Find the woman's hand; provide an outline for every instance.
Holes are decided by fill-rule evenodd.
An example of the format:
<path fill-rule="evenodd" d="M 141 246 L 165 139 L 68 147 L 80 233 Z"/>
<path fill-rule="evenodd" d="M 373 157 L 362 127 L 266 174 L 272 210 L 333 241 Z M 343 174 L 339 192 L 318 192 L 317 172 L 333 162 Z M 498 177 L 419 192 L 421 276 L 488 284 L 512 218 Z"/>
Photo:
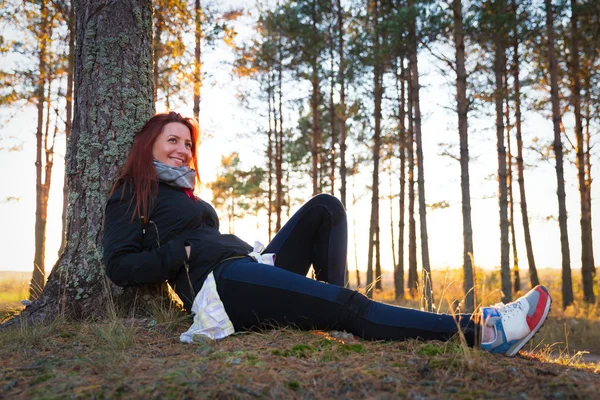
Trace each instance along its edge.
<path fill-rule="evenodd" d="M 187 259 L 189 260 L 191 251 L 191 246 L 189 245 L 185 245 L 185 250 L 187 255 Z"/>

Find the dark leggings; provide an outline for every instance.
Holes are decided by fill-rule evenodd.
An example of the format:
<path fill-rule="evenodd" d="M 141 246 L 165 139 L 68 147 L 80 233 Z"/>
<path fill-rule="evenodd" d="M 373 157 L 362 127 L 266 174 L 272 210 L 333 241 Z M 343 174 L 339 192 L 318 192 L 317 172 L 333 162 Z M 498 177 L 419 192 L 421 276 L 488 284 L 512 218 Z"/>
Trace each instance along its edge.
<path fill-rule="evenodd" d="M 218 291 L 228 315 L 237 331 L 268 326 L 294 326 L 300 329 L 343 330 L 367 339 L 378 340 L 400 340 L 412 338 L 431 340 L 448 340 L 461 329 L 469 345 L 474 346 L 476 326 L 470 314 L 452 315 L 437 314 L 395 306 L 374 301 L 356 291 L 344 288 L 347 241 L 347 228 L 346 215 L 342 205 L 334 196 L 318 195 L 309 200 L 282 228 L 267 247 L 265 252 L 276 253 L 276 267 L 258 263 L 249 258 L 235 259 L 224 262 L 214 272 Z M 312 265 L 318 281 L 305 276 Z"/>

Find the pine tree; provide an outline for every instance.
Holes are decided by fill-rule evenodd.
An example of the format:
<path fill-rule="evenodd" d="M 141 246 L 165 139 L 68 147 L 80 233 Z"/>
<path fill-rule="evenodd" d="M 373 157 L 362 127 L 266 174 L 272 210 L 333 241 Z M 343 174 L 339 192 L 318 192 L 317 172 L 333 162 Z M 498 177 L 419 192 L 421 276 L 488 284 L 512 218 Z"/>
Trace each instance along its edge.
<path fill-rule="evenodd" d="M 468 112 L 469 106 L 467 98 L 467 75 L 465 65 L 465 46 L 463 28 L 463 13 L 461 0 L 453 0 L 454 41 L 455 47 L 455 57 L 457 81 L 456 85 L 457 91 L 457 102 L 458 128 L 460 143 L 461 184 L 463 231 L 463 287 L 465 294 L 465 305 L 466 311 L 471 312 L 475 309 L 474 282 L 474 266 L 472 262 L 474 257 L 472 224 L 471 219 L 471 203 L 469 169 L 468 121 Z"/>
<path fill-rule="evenodd" d="M 553 148 L 556 160 L 557 194 L 559 210 L 559 222 L 562 260 L 562 284 L 563 308 L 565 308 L 574 302 L 572 283 L 570 260 L 570 252 L 567 225 L 566 198 L 565 189 L 563 159 L 563 150 L 561 136 L 561 114 L 559 102 L 557 63 L 555 45 L 554 16 L 551 0 L 545 0 L 548 52 L 550 83 L 550 96 L 552 105 L 552 109 L 554 136 Z"/>

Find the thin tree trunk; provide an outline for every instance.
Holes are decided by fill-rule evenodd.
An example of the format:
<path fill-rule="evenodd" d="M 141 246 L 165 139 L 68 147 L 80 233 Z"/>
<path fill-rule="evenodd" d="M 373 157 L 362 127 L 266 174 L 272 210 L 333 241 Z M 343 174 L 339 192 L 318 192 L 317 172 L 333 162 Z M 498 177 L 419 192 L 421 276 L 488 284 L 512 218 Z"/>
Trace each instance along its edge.
<path fill-rule="evenodd" d="M 586 102 L 586 124 L 585 147 L 585 170 L 586 174 L 587 200 L 590 221 L 592 219 L 591 192 L 591 187 L 592 181 L 591 172 L 590 141 L 591 143 L 590 121 L 592 117 L 591 114 L 590 100 L 588 99 Z M 591 89 L 588 80 L 588 84 L 586 89 L 587 97 Z M 596 269 L 594 267 L 593 271 L 594 285 L 595 283 Z M 592 252 L 592 260 L 591 264 L 595 265 Z"/>
<path fill-rule="evenodd" d="M 36 142 L 36 206 L 35 231 L 35 246 L 32 277 L 30 285 L 29 298 L 33 301 L 37 300 L 42 292 L 45 282 L 45 238 L 46 224 L 47 202 L 45 202 L 45 187 L 42 174 L 42 154 L 44 147 L 44 111 L 46 103 L 46 83 L 48 76 L 47 66 L 48 46 L 48 35 L 44 34 L 39 39 L 39 70 L 37 94 L 37 119 Z M 41 10 L 41 24 L 40 31 L 45 33 L 48 31 L 49 19 L 47 2 L 44 0 L 40 2 Z"/>
<path fill-rule="evenodd" d="M 398 103 L 399 127 L 400 174 L 399 181 L 400 188 L 399 201 L 399 221 L 398 244 L 398 263 L 396 266 L 394 277 L 395 285 L 395 293 L 396 299 L 404 298 L 404 242 L 405 220 L 405 208 L 406 164 L 406 135 L 405 120 L 406 116 L 405 107 L 406 100 L 405 95 L 405 83 L 404 58 L 400 56 L 400 76 L 396 70 L 396 87 L 400 79 L 400 86 Z"/>
<path fill-rule="evenodd" d="M 506 60 L 504 42 L 504 37 L 502 32 L 498 32 L 495 41 L 494 71 L 495 77 L 495 88 L 494 95 L 496 115 L 496 124 L 498 168 L 499 200 L 501 263 L 502 301 L 506 303 L 510 302 L 512 298 L 512 288 L 509 261 L 509 238 L 507 180 L 506 155 L 503 110 L 504 90 L 504 75 Z"/>
<path fill-rule="evenodd" d="M 74 56 L 75 48 L 74 44 L 75 32 L 75 24 L 74 5 L 69 2 L 69 10 L 67 18 L 68 36 L 69 37 L 68 44 L 67 79 L 67 84 L 65 102 L 66 113 L 65 128 L 65 141 L 68 148 L 68 144 L 72 127 L 73 90 L 74 72 Z M 67 213 L 69 194 L 66 169 L 63 180 L 63 193 L 62 216 L 61 242 L 58 254 L 62 254 L 66 246 L 67 217 Z"/>
<path fill-rule="evenodd" d="M 202 23 L 203 13 L 201 2 L 201 0 L 195 0 L 194 6 L 195 16 L 195 40 L 193 86 L 193 114 L 200 125 L 200 104 L 201 98 L 202 76 L 202 40 L 204 36 Z"/>
<path fill-rule="evenodd" d="M 591 197 L 588 188 L 586 180 L 586 169 L 584 155 L 584 145 L 583 130 L 581 110 L 581 90 L 579 60 L 578 8 L 577 0 L 571 0 L 571 57 L 572 93 L 572 101 L 574 109 L 576 145 L 576 164 L 580 196 L 580 202 L 581 216 L 580 221 L 581 231 L 582 265 L 581 269 L 584 297 L 584 301 L 588 303 L 595 303 L 595 298 L 594 290 L 595 270 L 593 252 L 593 244 L 590 203 L 587 199 Z"/>
<path fill-rule="evenodd" d="M 530 284 L 532 288 L 539 284 L 532 243 L 529 222 L 528 211 L 525 188 L 524 173 L 523 147 L 521 119 L 521 104 L 520 81 L 519 37 L 515 27 L 513 47 L 513 68 L 514 90 L 515 112 L 516 142 L 517 140 L 517 156 L 516 160 L 520 195 L 520 204 L 524 234 L 528 263 L 528 267 Z M 512 0 L 513 13 L 517 14 L 517 5 L 515 0 Z"/>
<path fill-rule="evenodd" d="M 318 64 L 318 58 L 316 53 L 311 61 L 311 66 L 312 70 L 311 79 L 312 90 L 311 99 L 312 124 L 311 131 L 311 143 L 312 171 L 313 197 L 319 193 L 319 147 L 320 141 L 319 118 L 318 106 L 319 104 L 319 87 Z M 316 4 L 313 0 L 312 19 L 313 34 L 317 37 L 318 31 L 316 24 L 317 15 Z"/>
<path fill-rule="evenodd" d="M 475 308 L 474 268 L 471 257 L 474 257 L 472 223 L 471 214 L 470 190 L 469 163 L 470 159 L 468 141 L 468 111 L 469 107 L 466 93 L 467 77 L 465 65 L 465 46 L 464 42 L 462 5 L 461 0 L 453 0 L 453 7 L 455 52 L 457 77 L 457 109 L 460 146 L 461 186 L 463 229 L 463 288 L 465 295 L 465 310 L 472 313 Z"/>
<path fill-rule="evenodd" d="M 555 34 L 553 25 L 554 21 L 551 0 L 545 0 L 547 32 L 548 40 L 549 69 L 551 85 L 550 91 L 552 107 L 554 138 L 554 150 L 556 161 L 557 189 L 557 195 L 559 211 L 559 222 L 562 260 L 562 284 L 563 308 L 565 308 L 574 302 L 572 283 L 570 260 L 570 251 L 568 237 L 565 186 L 564 178 L 563 155 L 563 151 L 561 139 L 561 121 L 558 84 L 557 64 L 554 41 Z"/>
<path fill-rule="evenodd" d="M 281 50 L 281 41 L 279 41 L 279 54 L 277 67 L 278 74 L 277 78 L 278 86 L 278 105 L 279 127 L 279 132 L 276 131 L 277 151 L 276 152 L 276 229 L 277 233 L 281 229 L 282 221 L 281 217 L 283 201 L 283 171 L 282 167 L 283 153 L 283 122 L 282 99 L 282 76 L 283 62 Z"/>
<path fill-rule="evenodd" d="M 153 89 L 153 94 L 154 102 L 157 103 L 157 95 L 159 84 L 159 75 L 160 68 L 159 63 L 163 55 L 163 47 L 161 39 L 162 34 L 164 27 L 164 20 L 162 12 L 155 12 L 154 28 L 153 49 L 153 80 L 154 84 Z"/>
<path fill-rule="evenodd" d="M 339 118 L 340 140 L 340 195 L 342 204 L 346 207 L 346 181 L 347 177 L 346 162 L 346 120 L 345 85 L 344 34 L 344 12 L 341 5 L 341 0 L 337 0 L 337 15 L 338 19 L 339 47 L 338 46 L 339 61 L 338 80 L 340 84 L 340 113 Z"/>
<path fill-rule="evenodd" d="M 379 17 L 379 0 L 374 0 L 373 17 L 374 40 L 373 51 L 375 60 L 373 81 L 374 83 L 374 118 L 373 159 L 372 187 L 371 210 L 369 236 L 367 286 L 369 289 L 375 280 L 375 289 L 381 289 L 380 277 L 381 273 L 379 262 L 379 181 L 379 169 L 381 138 L 381 104 L 383 93 L 383 89 L 381 80 L 382 70 L 382 63 L 379 46 L 380 37 L 378 29 Z M 373 276 L 373 258 L 374 254 L 376 259 L 375 264 L 375 276 Z M 372 297 L 372 290 L 369 290 L 369 297 Z"/>
<path fill-rule="evenodd" d="M 510 108 L 508 96 L 508 84 L 507 77 L 505 74 L 505 93 L 507 93 L 506 100 L 506 128 L 507 150 L 507 169 L 508 191 L 509 219 L 509 225 L 512 244 L 513 256 L 513 292 L 518 293 L 521 289 L 518 254 L 514 218 L 514 200 L 513 189 L 512 158 L 511 137 Z"/>
<path fill-rule="evenodd" d="M 336 155 L 335 146 L 337 142 L 336 121 L 336 115 L 334 97 L 335 80 L 334 65 L 334 47 L 335 45 L 333 33 L 333 27 L 330 27 L 329 31 L 330 35 L 330 66 L 331 70 L 330 83 L 330 105 L 329 103 L 330 112 L 331 145 L 329 157 L 330 157 L 330 194 L 335 196 L 335 181 L 336 159 Z"/>
<path fill-rule="evenodd" d="M 432 288 L 432 280 L 429 256 L 426 209 L 425 188 L 424 179 L 424 161 L 422 141 L 421 124 L 420 101 L 419 94 L 420 90 L 418 69 L 417 52 L 416 27 L 416 13 L 409 23 L 409 32 L 410 48 L 409 52 L 412 86 L 411 97 L 413 97 L 414 117 L 414 128 L 416 147 L 416 156 L 418 177 L 417 181 L 419 197 L 419 207 L 420 227 L 422 266 L 423 274 L 423 294 L 426 308 L 429 312 L 433 310 L 434 302 Z M 408 6 L 413 8 L 414 0 L 408 0 Z"/>
<path fill-rule="evenodd" d="M 391 151 L 390 149 L 389 166 L 388 173 L 389 183 L 389 207 L 390 227 L 392 259 L 393 265 L 395 266 L 397 265 L 396 260 L 395 239 L 394 224 L 393 201 L 394 197 L 393 193 L 392 176 L 393 176 L 392 171 L 393 165 L 392 160 L 393 152 L 393 148 L 390 142 Z"/>
<path fill-rule="evenodd" d="M 357 290 L 361 285 L 360 273 L 358 266 L 358 256 L 357 252 L 358 246 L 357 247 L 356 226 L 356 204 L 357 202 L 355 185 L 356 181 L 356 174 L 354 174 L 352 181 L 352 207 L 353 211 L 352 214 L 353 222 L 352 220 L 353 228 L 353 233 L 354 253 L 355 269 L 355 273 L 357 284 Z M 353 166 L 356 167 L 357 162 L 355 157 L 353 161 Z M 352 169 L 355 170 L 355 168 Z"/>
<path fill-rule="evenodd" d="M 268 76 L 268 88 L 267 92 L 268 98 L 268 142 L 267 147 L 268 169 L 268 237 L 270 243 L 272 234 L 273 192 L 273 132 L 272 121 L 274 122 L 276 132 L 276 120 L 274 106 L 274 98 L 273 91 L 274 89 L 272 79 L 272 73 L 269 65 Z"/>
<path fill-rule="evenodd" d="M 408 138 L 407 145 L 408 167 L 408 199 L 409 243 L 408 248 L 409 252 L 408 259 L 409 266 L 408 271 L 408 278 L 407 287 L 413 300 L 417 295 L 418 284 L 416 235 L 416 224 L 414 216 L 415 195 L 414 186 L 414 145 L 413 112 L 413 102 L 411 94 L 412 88 L 411 72 L 409 67 L 407 71 L 408 77 L 408 94 L 407 98 L 408 102 Z"/>

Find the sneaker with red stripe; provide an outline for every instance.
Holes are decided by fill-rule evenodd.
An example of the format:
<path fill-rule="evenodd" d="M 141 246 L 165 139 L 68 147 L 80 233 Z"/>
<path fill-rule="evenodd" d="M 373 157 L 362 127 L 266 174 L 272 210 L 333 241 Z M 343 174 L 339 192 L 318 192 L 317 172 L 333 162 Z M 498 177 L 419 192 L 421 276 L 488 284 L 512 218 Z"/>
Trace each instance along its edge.
<path fill-rule="evenodd" d="M 547 290 L 544 286 L 538 285 L 525 295 L 515 301 L 505 305 L 501 304 L 482 308 L 482 327 L 493 328 L 496 334 L 495 340 L 481 344 L 481 349 L 494 353 L 500 353 L 513 357 L 539 330 L 547 318 L 551 304 L 551 299 Z"/>

